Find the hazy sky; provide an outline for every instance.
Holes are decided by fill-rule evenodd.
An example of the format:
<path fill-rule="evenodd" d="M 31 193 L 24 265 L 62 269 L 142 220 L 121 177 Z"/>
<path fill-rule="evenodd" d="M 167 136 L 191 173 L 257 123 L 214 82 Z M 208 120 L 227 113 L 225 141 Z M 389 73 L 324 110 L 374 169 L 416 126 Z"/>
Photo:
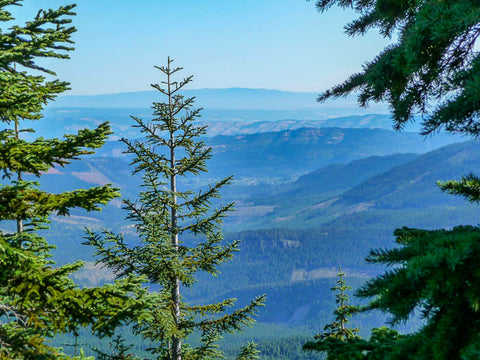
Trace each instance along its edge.
<path fill-rule="evenodd" d="M 241 87 L 320 92 L 344 79 L 352 73 L 360 70 L 363 63 L 372 59 L 388 42 L 375 33 L 363 37 L 349 38 L 343 32 L 344 24 L 355 15 L 351 12 L 334 8 L 322 15 L 315 10 L 315 1 L 294 0 L 78 0 L 74 24 L 79 30 L 74 36 L 76 50 L 71 55 L 71 60 L 59 62 L 50 59 L 47 64 L 56 70 L 61 78 L 72 83 L 72 94 L 97 94 L 147 90 L 151 82 L 160 82 L 159 72 L 153 69 L 153 65 L 164 65 L 168 56 L 172 57 L 177 65 L 185 68 L 185 75 L 194 74 L 193 88 L 210 88 Z M 59 0 L 25 0 L 23 9 L 13 11 L 22 20 L 41 7 L 55 7 L 69 2 Z"/>

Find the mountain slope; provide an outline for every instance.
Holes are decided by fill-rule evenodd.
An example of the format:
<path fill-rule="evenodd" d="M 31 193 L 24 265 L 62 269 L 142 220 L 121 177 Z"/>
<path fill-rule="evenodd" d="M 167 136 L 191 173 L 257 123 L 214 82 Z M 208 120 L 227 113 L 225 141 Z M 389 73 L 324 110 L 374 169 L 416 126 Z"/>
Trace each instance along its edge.
<path fill-rule="evenodd" d="M 455 137 L 443 135 L 425 140 L 415 133 L 397 132 L 379 129 L 308 128 L 274 132 L 205 138 L 205 144 L 213 148 L 213 157 L 209 164 L 209 177 L 218 178 L 233 174 L 237 180 L 242 179 L 263 179 L 269 182 L 287 181 L 332 163 L 346 163 L 351 161 L 376 155 L 389 155 L 397 153 L 423 153 L 457 141 Z M 125 149 L 124 145 L 118 141 L 109 142 L 98 151 L 98 156 L 119 157 Z"/>
<path fill-rule="evenodd" d="M 226 220 L 226 225 L 233 229 L 276 227 L 289 227 L 307 224 L 314 227 L 329 221 L 345 213 L 362 211 L 375 206 L 386 209 L 385 201 L 373 203 L 376 192 L 385 191 L 396 184 L 393 180 L 411 182 L 421 176 L 418 169 L 425 169 L 442 164 L 441 158 L 447 156 L 431 154 L 414 164 L 411 170 L 401 170 L 402 174 L 366 179 L 414 158 L 414 154 L 401 154 L 378 157 L 407 149 L 422 152 L 449 138 L 441 139 L 437 143 L 425 142 L 415 134 L 373 129 L 306 128 L 272 133 L 232 136 L 222 136 L 206 139 L 207 145 L 212 146 L 214 155 L 209 164 L 208 178 L 196 179 L 183 179 L 179 186 L 191 189 L 200 189 L 220 178 L 233 173 L 237 181 L 224 191 L 225 201 L 237 201 L 237 211 Z M 100 157 L 78 162 L 45 175 L 42 181 L 43 186 L 52 191 L 67 190 L 86 187 L 92 184 L 101 185 L 111 183 L 122 189 L 122 194 L 131 199 L 138 193 L 139 178 L 130 176 L 128 158 L 122 157 L 122 142 L 110 142 L 97 153 Z M 467 168 L 474 168 L 475 164 L 470 161 L 465 163 L 463 168 L 452 168 L 449 173 L 434 172 L 430 178 L 424 177 L 425 194 L 433 199 L 443 196 L 434 185 L 435 179 L 447 179 Z M 108 222 L 121 215 L 118 208 L 118 200 L 98 217 Z M 407 195 L 401 193 L 396 197 L 391 195 L 389 201 L 410 201 Z M 306 173 L 321 168 L 301 177 L 294 183 L 288 182 Z M 439 150 L 438 154 L 448 153 L 451 149 Z M 358 186 L 354 191 L 347 192 L 353 186 Z M 333 164 L 339 162 L 348 163 L 344 165 Z M 462 163 L 457 157 L 458 167 Z M 426 185 L 427 178 L 432 180 Z"/>
<path fill-rule="evenodd" d="M 320 190 L 324 192 L 337 190 L 348 189 L 359 184 L 375 175 L 380 174 L 397 166 L 411 161 L 418 157 L 418 154 L 396 154 L 387 156 L 372 156 L 367 158 L 356 160 L 346 164 L 333 164 L 302 176 L 295 182 L 296 190 L 302 193 L 309 193 Z"/>
<path fill-rule="evenodd" d="M 310 208 L 314 208 L 320 203 L 324 207 L 328 207 L 328 200 L 337 196 L 375 175 L 380 174 L 399 165 L 410 161 L 418 156 L 417 154 L 397 154 L 385 156 L 374 156 L 344 164 L 334 163 L 302 176 L 294 182 L 277 187 L 274 192 L 259 194 L 251 193 L 251 197 L 243 203 L 239 202 L 239 212 L 226 220 L 228 225 L 238 226 L 242 224 L 246 227 L 259 228 L 288 224 L 290 220 L 294 221 Z M 259 218 L 255 212 L 263 208 L 270 210 Z"/>
<path fill-rule="evenodd" d="M 435 185 L 436 181 L 456 178 L 480 166 L 480 145 L 476 142 L 451 145 L 417 157 L 412 154 L 397 154 L 379 158 L 378 154 L 392 153 L 407 148 L 419 151 L 432 146 L 412 134 L 402 134 L 382 130 L 325 128 L 327 129 L 303 129 L 273 133 L 207 139 L 207 144 L 214 148 L 214 156 L 209 165 L 209 177 L 202 179 L 182 179 L 180 186 L 193 189 L 200 189 L 220 178 L 233 173 L 237 180 L 233 186 L 227 187 L 224 193 L 226 201 L 237 201 L 237 211 L 226 220 L 226 225 L 231 229 L 278 227 L 319 226 L 346 214 L 375 210 L 394 210 L 442 208 L 449 206 L 466 206 L 464 200 L 442 193 Z M 42 184 L 48 190 L 57 191 L 111 183 L 120 188 L 124 196 L 132 199 L 138 191 L 139 179 L 131 176 L 127 159 L 104 156 L 72 164 L 45 175 Z M 98 217 L 108 222 L 119 214 L 117 201 Z M 102 152 L 107 155 L 113 152 L 120 153 L 120 143 L 110 143 Z M 327 166 L 300 177 L 296 177 L 323 165 Z M 333 164 L 343 160 L 345 165 Z M 295 183 L 289 183 L 288 179 L 295 179 Z M 358 157 L 376 155 L 366 158 Z"/>
<path fill-rule="evenodd" d="M 259 134 L 233 136 L 233 137 L 218 136 L 207 140 L 206 143 L 213 148 L 215 162 L 222 163 L 221 169 L 213 165 L 208 171 L 216 177 L 220 171 L 232 172 L 238 178 L 255 176 L 256 177 L 287 177 L 298 176 L 332 163 L 347 162 L 375 155 L 385 155 L 410 152 L 422 153 L 455 141 L 454 137 L 445 137 L 433 138 L 429 141 L 425 141 L 414 133 L 402 133 L 378 129 L 305 128 L 301 129 Z"/>
<path fill-rule="evenodd" d="M 480 143 L 476 141 L 450 145 L 417 157 L 382 173 L 377 174 L 345 191 L 335 191 L 335 182 L 341 187 L 342 183 L 341 177 L 332 177 L 336 173 L 341 173 L 346 169 L 356 169 L 354 162 L 345 167 L 333 166 L 322 169 L 299 179 L 295 191 L 279 194 L 265 201 L 257 200 L 255 206 L 268 205 L 272 209 L 262 221 L 251 219 L 250 227 L 285 226 L 289 227 L 308 226 L 316 226 L 361 213 L 364 218 L 371 216 L 372 221 L 381 221 L 382 212 L 390 211 L 398 218 L 414 220 L 411 215 L 421 213 L 426 218 L 431 218 L 436 212 L 440 213 L 448 209 L 464 212 L 462 216 L 466 216 L 471 220 L 470 212 L 476 212 L 476 206 L 467 203 L 464 199 L 443 193 L 436 185 L 437 180 L 457 179 L 475 169 L 480 168 Z M 309 194 L 303 203 L 292 194 Z M 460 217 L 457 222 L 449 220 L 449 225 L 462 222 Z M 324 186 L 333 192 L 323 192 Z M 364 159 L 355 164 L 361 165 Z M 327 174 L 332 174 L 331 180 Z M 373 162 L 376 158 L 368 159 Z M 353 184 L 352 180 L 348 180 L 349 183 Z M 349 176 L 346 171 L 345 176 Z"/>
<path fill-rule="evenodd" d="M 408 163 L 394 168 L 380 175 L 373 177 L 343 194 L 339 203 L 349 205 L 368 202 L 375 209 L 391 209 L 422 208 L 438 206 L 453 206 L 457 204 L 463 204 L 465 200 L 441 192 L 436 185 L 436 182 L 459 178 L 463 175 L 480 168 L 480 144 L 478 140 L 447 146 L 423 155 Z"/>

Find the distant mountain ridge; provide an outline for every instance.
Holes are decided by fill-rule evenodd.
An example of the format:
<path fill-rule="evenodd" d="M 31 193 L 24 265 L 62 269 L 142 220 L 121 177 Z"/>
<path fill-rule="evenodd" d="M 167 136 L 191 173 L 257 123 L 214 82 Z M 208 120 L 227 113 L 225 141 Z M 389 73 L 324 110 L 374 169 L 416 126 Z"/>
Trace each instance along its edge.
<path fill-rule="evenodd" d="M 318 94 L 305 92 L 290 92 L 277 90 L 263 89 L 235 88 L 217 89 L 204 88 L 206 89 L 195 89 L 182 91 L 182 95 L 186 97 L 196 97 L 196 106 L 207 108 L 224 109 L 274 109 L 311 108 L 318 107 L 316 100 Z M 151 106 L 152 102 L 159 101 L 162 95 L 157 91 L 153 90 L 149 91 L 129 92 L 112 94 L 96 95 L 69 95 L 58 98 L 52 105 L 56 107 L 89 107 L 112 108 L 146 108 Z"/>
<path fill-rule="evenodd" d="M 213 148 L 213 159 L 209 165 L 209 176 L 219 178 L 232 173 L 237 179 L 248 178 L 272 178 L 291 179 L 335 162 L 346 163 L 361 158 L 377 155 L 391 155 L 397 153 L 423 153 L 457 141 L 458 139 L 444 134 L 425 140 L 420 137 L 416 133 L 398 132 L 379 129 L 369 129 L 333 128 L 303 128 L 283 131 L 225 136 L 217 136 L 205 139 L 205 144 Z M 123 145 L 119 142 L 108 142 L 103 148 L 98 151 L 98 155 L 115 157 L 122 156 Z"/>
<path fill-rule="evenodd" d="M 268 110 L 205 110 L 202 117 L 197 121 L 197 125 L 207 125 L 207 136 L 248 134 L 272 132 L 310 127 L 373 128 L 392 130 L 392 121 L 390 115 L 380 114 L 350 115 L 346 116 L 330 117 L 321 114 L 317 111 L 303 110 L 294 111 Z M 133 124 L 132 115 L 147 120 L 152 118 L 151 109 L 115 109 L 93 108 L 49 108 L 44 112 L 45 120 L 32 122 L 31 126 L 37 131 L 37 136 L 52 137 L 61 137 L 65 134 L 74 132 L 81 128 L 92 127 L 108 120 L 116 137 L 134 138 L 139 136 L 138 131 L 130 126 Z M 410 130 L 414 131 L 413 126 Z"/>
<path fill-rule="evenodd" d="M 354 96 L 320 104 L 316 100 L 319 93 L 311 92 L 296 92 L 267 89 L 234 88 L 216 89 L 188 89 L 181 93 L 186 97 L 196 97 L 195 106 L 207 109 L 252 110 L 268 109 L 270 110 L 315 109 L 319 110 L 333 108 L 348 108 L 351 115 L 358 112 L 358 104 Z M 68 95 L 60 97 L 49 106 L 54 107 L 99 108 L 149 108 L 154 101 L 161 101 L 162 95 L 157 91 L 141 91 L 112 94 L 96 95 Z M 369 110 L 370 113 L 389 113 L 385 105 L 372 104 Z"/>
<path fill-rule="evenodd" d="M 321 118 L 314 120 L 303 120 L 289 119 L 273 121 L 257 121 L 253 122 L 247 121 L 201 121 L 199 122 L 208 126 L 207 133 L 208 136 L 245 134 L 251 134 L 282 131 L 287 130 L 294 130 L 302 128 L 324 128 L 328 127 L 351 128 L 365 128 L 374 129 L 372 128 L 392 130 L 392 120 L 390 115 L 376 114 L 370 114 L 366 115 L 355 115 L 330 118 Z"/>

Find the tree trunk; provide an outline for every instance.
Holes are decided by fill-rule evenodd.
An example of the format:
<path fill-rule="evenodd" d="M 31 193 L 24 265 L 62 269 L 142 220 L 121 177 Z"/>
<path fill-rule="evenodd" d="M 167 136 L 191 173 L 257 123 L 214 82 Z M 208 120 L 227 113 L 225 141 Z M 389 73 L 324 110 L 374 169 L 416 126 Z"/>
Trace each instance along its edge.
<path fill-rule="evenodd" d="M 172 234 L 172 245 L 175 249 L 176 253 L 178 253 L 179 242 L 177 230 L 177 211 L 176 207 L 177 203 L 176 188 L 176 177 L 175 170 L 176 166 L 175 149 L 175 136 L 173 132 L 170 132 L 170 167 L 173 172 L 170 177 L 170 187 L 172 194 L 171 220 Z M 172 294 L 171 292 L 174 309 L 174 318 L 177 330 L 179 328 L 180 320 L 180 284 L 178 276 L 173 279 Z M 181 339 L 174 336 L 172 338 L 172 360 L 181 360 L 182 356 L 181 352 L 182 344 Z M 168 82 L 169 106 L 171 114 L 170 118 L 173 119 L 172 99 L 171 90 L 170 77 L 168 74 Z"/>
<path fill-rule="evenodd" d="M 23 233 L 23 220 L 19 218 L 17 220 L 17 233 L 19 234 Z M 19 125 L 17 120 L 15 120 L 15 135 L 18 140 L 19 138 Z M 20 181 L 22 180 L 22 174 L 20 170 L 18 171 L 17 172 L 17 180 Z"/>

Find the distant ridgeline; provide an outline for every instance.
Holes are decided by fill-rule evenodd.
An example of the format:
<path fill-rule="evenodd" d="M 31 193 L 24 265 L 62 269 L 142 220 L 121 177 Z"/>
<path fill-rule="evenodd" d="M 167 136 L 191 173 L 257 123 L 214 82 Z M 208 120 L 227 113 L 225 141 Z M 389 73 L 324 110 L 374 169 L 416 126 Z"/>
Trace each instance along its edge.
<path fill-rule="evenodd" d="M 355 97 L 348 97 L 325 103 L 321 105 L 316 102 L 318 94 L 314 92 L 294 92 L 266 89 L 236 88 L 227 88 L 211 89 L 200 89 L 184 90 L 183 95 L 187 97 L 196 97 L 196 106 L 206 109 L 251 110 L 294 110 L 309 109 L 331 115 L 335 111 L 343 109 L 343 113 L 348 115 L 364 113 L 366 111 L 359 109 Z M 60 97 L 50 106 L 54 107 L 87 108 L 150 108 L 153 101 L 159 101 L 155 91 L 140 91 L 111 94 L 97 95 L 69 95 Z M 388 113 L 388 109 L 385 105 L 381 104 L 369 108 L 370 113 Z"/>
<path fill-rule="evenodd" d="M 376 128 L 391 129 L 391 118 L 385 105 L 375 105 L 367 110 L 358 108 L 354 98 L 341 99 L 320 105 L 316 101 L 317 93 L 307 93 L 260 89 L 229 88 L 231 89 L 199 89 L 186 91 L 185 96 L 196 96 L 196 106 L 203 108 L 201 122 L 209 124 L 210 128 L 208 136 L 246 134 L 297 129 L 303 127 L 323 127 Z M 45 117 L 50 121 L 43 121 L 33 125 L 39 133 L 45 136 L 62 136 L 64 132 L 90 126 L 105 121 L 110 121 L 116 137 L 134 138 L 138 135 L 130 126 L 130 114 L 148 119 L 151 115 L 150 103 L 155 100 L 155 93 L 150 91 L 101 95 L 74 95 L 61 97 L 44 111 Z M 415 131 L 416 127 L 412 126 L 407 130 Z"/>

